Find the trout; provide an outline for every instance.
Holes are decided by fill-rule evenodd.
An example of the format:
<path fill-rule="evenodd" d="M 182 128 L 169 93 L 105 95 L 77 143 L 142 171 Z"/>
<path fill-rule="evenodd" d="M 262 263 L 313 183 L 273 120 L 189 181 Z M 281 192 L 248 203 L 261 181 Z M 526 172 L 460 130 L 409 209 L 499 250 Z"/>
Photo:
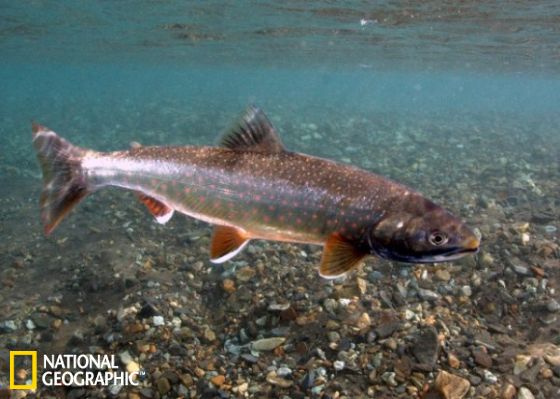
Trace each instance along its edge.
<path fill-rule="evenodd" d="M 446 262 L 478 251 L 480 238 L 460 219 L 414 190 L 403 185 L 356 167 L 286 150 L 274 128 L 264 113 L 258 108 L 250 107 L 224 136 L 217 147 L 178 147 L 136 146 L 128 150 L 104 153 L 74 146 L 51 130 L 37 124 L 33 124 L 33 143 L 43 174 L 43 188 L 40 199 L 41 216 L 46 234 L 50 234 L 67 214 L 86 196 L 104 187 L 118 187 L 134 191 L 159 223 L 167 223 L 176 211 L 214 225 L 213 235 L 210 247 L 210 260 L 215 263 L 225 262 L 235 256 L 253 239 L 324 245 L 319 271 L 321 277 L 334 278 L 342 276 L 361 263 L 364 258 L 371 255 L 400 262 L 419 263 Z"/>

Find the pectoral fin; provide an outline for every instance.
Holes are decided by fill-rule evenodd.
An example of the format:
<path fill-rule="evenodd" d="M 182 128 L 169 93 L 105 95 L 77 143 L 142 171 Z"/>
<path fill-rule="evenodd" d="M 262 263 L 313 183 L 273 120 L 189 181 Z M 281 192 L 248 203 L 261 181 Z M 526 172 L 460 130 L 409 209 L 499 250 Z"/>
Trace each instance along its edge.
<path fill-rule="evenodd" d="M 214 263 L 222 263 L 232 258 L 240 252 L 245 247 L 249 240 L 247 233 L 244 230 L 228 226 L 215 226 L 214 228 L 210 253 L 210 260 Z"/>
<path fill-rule="evenodd" d="M 141 193 L 138 193 L 138 197 L 141 202 L 144 203 L 150 212 L 154 217 L 158 223 L 163 224 L 167 223 L 171 218 L 173 216 L 174 210 L 163 203 L 153 198 Z"/>
<path fill-rule="evenodd" d="M 352 243 L 345 239 L 339 233 L 333 233 L 328 239 L 325 245 L 320 266 L 320 270 L 319 272 L 322 277 L 329 279 L 337 278 L 345 274 L 360 263 L 360 262 L 367 254 L 360 250 Z"/>

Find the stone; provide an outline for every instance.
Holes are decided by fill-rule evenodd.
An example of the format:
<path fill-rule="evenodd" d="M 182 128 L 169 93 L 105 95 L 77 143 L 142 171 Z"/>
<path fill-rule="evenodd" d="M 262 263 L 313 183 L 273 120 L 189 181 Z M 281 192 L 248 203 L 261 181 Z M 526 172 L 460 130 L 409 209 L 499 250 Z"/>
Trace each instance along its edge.
<path fill-rule="evenodd" d="M 427 301 L 435 301 L 439 299 L 440 295 L 437 293 L 433 291 L 428 289 L 418 288 L 418 294 L 421 299 Z"/>
<path fill-rule="evenodd" d="M 283 337 L 272 337 L 270 338 L 265 338 L 251 342 L 250 345 L 251 350 L 258 351 L 271 351 L 283 344 L 287 339 Z"/>
<path fill-rule="evenodd" d="M 288 388 L 292 386 L 293 385 L 293 381 L 289 380 L 287 380 L 278 376 L 275 371 L 272 371 L 268 373 L 266 377 L 266 381 L 272 385 L 278 386 L 282 388 Z"/>
<path fill-rule="evenodd" d="M 500 398 L 503 399 L 512 399 L 516 396 L 517 391 L 514 385 L 508 383 L 506 384 L 505 384 L 501 391 Z"/>
<path fill-rule="evenodd" d="M 448 282 L 451 278 L 451 275 L 449 271 L 445 269 L 439 269 L 435 272 L 435 276 L 436 280 L 444 282 Z"/>
<path fill-rule="evenodd" d="M 534 399 L 534 395 L 532 393 L 529 389 L 525 387 L 520 387 L 517 395 L 517 399 Z"/>
<path fill-rule="evenodd" d="M 420 364 L 422 370 L 427 371 L 431 371 L 435 365 L 438 356 L 439 348 L 438 336 L 435 328 L 430 326 L 424 328 L 416 335 L 412 350 L 414 356 Z"/>
<path fill-rule="evenodd" d="M 396 374 L 395 372 L 384 372 L 381 377 L 382 379 L 387 385 L 392 386 L 394 387 L 398 385 L 397 381 L 395 380 Z"/>
<path fill-rule="evenodd" d="M 340 371 L 344 369 L 345 365 L 345 362 L 343 361 L 337 360 L 333 362 L 333 366 L 336 371 Z"/>
<path fill-rule="evenodd" d="M 211 378 L 211 383 L 218 387 L 221 387 L 225 382 L 225 376 L 223 375 L 217 375 Z"/>
<path fill-rule="evenodd" d="M 492 365 L 492 359 L 484 347 L 477 347 L 472 350 L 472 352 L 474 359 L 475 363 L 484 368 L 490 368 Z"/>
<path fill-rule="evenodd" d="M 483 374 L 485 382 L 490 383 L 488 384 L 493 384 L 497 383 L 498 379 L 492 372 L 488 370 L 484 370 Z"/>
<path fill-rule="evenodd" d="M 451 353 L 448 353 L 448 363 L 450 367 L 455 368 L 459 368 L 460 366 L 460 361 L 455 354 Z"/>
<path fill-rule="evenodd" d="M 162 395 L 164 395 L 168 393 L 171 389 L 171 385 L 168 379 L 163 377 L 158 379 L 156 384 L 157 386 L 158 392 Z"/>
<path fill-rule="evenodd" d="M 520 374 L 528 368 L 528 364 L 529 364 L 532 358 L 528 355 L 518 354 L 520 355 L 516 355 L 514 363 L 514 368 L 513 372 L 515 376 Z"/>
<path fill-rule="evenodd" d="M 165 325 L 165 321 L 163 317 L 164 316 L 153 316 L 153 325 L 157 327 L 158 326 L 163 326 Z"/>
<path fill-rule="evenodd" d="M 368 313 L 367 312 L 363 312 L 357 320 L 356 323 L 356 327 L 362 330 L 369 328 L 371 325 L 371 320 Z"/>
<path fill-rule="evenodd" d="M 436 390 L 442 394 L 445 399 L 462 399 L 466 395 L 470 388 L 470 384 L 468 380 L 442 370 L 437 375 L 435 382 L 435 386 Z"/>
<path fill-rule="evenodd" d="M 224 279 L 222 283 L 222 284 L 224 291 L 230 294 L 236 291 L 235 283 L 233 280 L 229 279 Z"/>

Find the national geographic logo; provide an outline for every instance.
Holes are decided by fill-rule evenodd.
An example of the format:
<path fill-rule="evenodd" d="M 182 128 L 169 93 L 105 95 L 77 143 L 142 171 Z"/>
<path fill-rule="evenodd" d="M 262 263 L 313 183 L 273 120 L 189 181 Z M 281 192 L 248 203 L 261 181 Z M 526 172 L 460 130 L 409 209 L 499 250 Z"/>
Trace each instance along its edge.
<path fill-rule="evenodd" d="M 38 369 L 38 356 L 37 351 L 10 351 L 9 386 L 11 390 L 27 390 L 36 391 L 39 377 L 42 385 L 50 387 L 61 386 L 79 386 L 83 387 L 92 386 L 130 385 L 137 386 L 140 379 L 145 378 L 145 371 L 141 370 L 129 372 L 120 370 L 114 355 L 72 354 L 42 355 L 42 369 L 39 376 Z M 30 375 L 26 371 L 31 369 Z"/>
<path fill-rule="evenodd" d="M 9 364 L 10 368 L 9 373 L 9 386 L 11 390 L 36 390 L 37 386 L 37 351 L 10 351 L 10 359 Z M 24 385 L 15 383 L 16 357 L 25 357 L 31 357 L 31 376 L 30 383 Z"/>

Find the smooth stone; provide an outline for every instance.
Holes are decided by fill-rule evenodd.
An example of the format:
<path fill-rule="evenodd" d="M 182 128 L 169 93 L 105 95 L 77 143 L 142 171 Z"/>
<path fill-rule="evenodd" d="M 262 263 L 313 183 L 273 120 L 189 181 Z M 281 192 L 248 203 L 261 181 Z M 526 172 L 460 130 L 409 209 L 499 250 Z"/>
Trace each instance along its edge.
<path fill-rule="evenodd" d="M 534 395 L 532 393 L 529 389 L 525 387 L 520 387 L 517 395 L 517 399 L 534 399 Z"/>
<path fill-rule="evenodd" d="M 436 390 L 442 394 L 445 399 L 462 399 L 466 395 L 470 388 L 470 384 L 468 380 L 442 370 L 438 374 L 435 381 L 435 386 Z"/>
<path fill-rule="evenodd" d="M 414 356 L 423 367 L 421 368 L 426 370 L 424 371 L 431 371 L 435 365 L 438 355 L 439 349 L 439 345 L 437 331 L 432 327 L 424 327 L 416 336 L 414 345 L 412 348 L 412 352 Z"/>
<path fill-rule="evenodd" d="M 286 341 L 286 337 L 272 337 L 270 338 L 265 338 L 251 342 L 250 346 L 251 350 L 258 351 L 269 351 L 273 350 L 284 343 Z"/>

